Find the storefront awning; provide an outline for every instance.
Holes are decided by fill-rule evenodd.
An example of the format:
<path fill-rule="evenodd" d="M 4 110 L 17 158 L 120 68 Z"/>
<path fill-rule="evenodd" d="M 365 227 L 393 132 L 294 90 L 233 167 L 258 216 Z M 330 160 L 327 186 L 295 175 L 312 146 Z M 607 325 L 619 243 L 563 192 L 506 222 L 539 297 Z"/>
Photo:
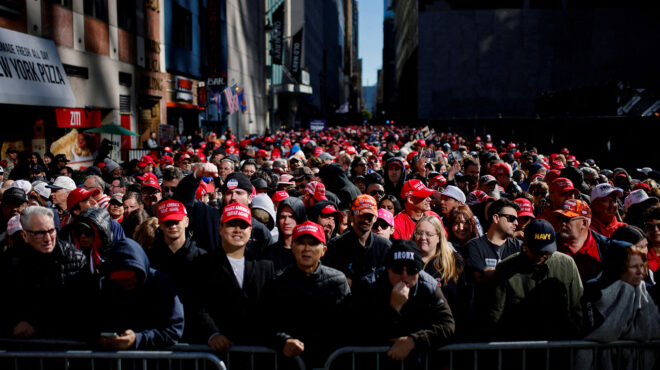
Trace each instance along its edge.
<path fill-rule="evenodd" d="M 53 41 L 6 29 L 0 27 L 0 104 L 12 104 L 40 106 L 75 107 L 75 98 Z"/>

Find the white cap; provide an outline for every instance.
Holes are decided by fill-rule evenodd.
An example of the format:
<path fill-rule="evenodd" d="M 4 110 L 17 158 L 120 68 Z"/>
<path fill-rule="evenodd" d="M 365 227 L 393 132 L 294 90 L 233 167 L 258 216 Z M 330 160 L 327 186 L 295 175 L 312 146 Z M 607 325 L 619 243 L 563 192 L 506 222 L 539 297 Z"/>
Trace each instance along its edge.
<path fill-rule="evenodd" d="M 31 183 L 25 180 L 17 180 L 13 183 L 12 183 L 10 187 L 13 188 L 19 188 L 23 190 L 26 194 L 28 194 L 32 188 L 32 187 Z"/>
<path fill-rule="evenodd" d="M 64 189 L 71 191 L 75 189 L 76 188 L 76 184 L 75 183 L 70 177 L 61 175 L 63 176 L 58 176 L 52 185 L 48 185 L 48 188 L 55 189 L 55 190 Z"/>
<path fill-rule="evenodd" d="M 592 202 L 597 199 L 607 197 L 613 192 L 617 192 L 617 196 L 622 196 L 623 194 L 622 189 L 615 187 L 608 183 L 599 184 L 592 189 L 590 197 Z"/>
<path fill-rule="evenodd" d="M 647 201 L 650 205 L 657 204 L 659 200 L 655 197 L 649 197 L 647 193 L 643 189 L 639 189 L 629 193 L 624 202 L 625 210 L 628 211 L 629 207 L 633 205 L 642 203 Z"/>
<path fill-rule="evenodd" d="M 35 181 L 33 184 L 32 190 L 33 190 L 38 193 L 41 197 L 48 199 L 49 198 L 51 193 L 51 189 L 47 187 L 48 185 L 46 182 L 42 181 Z"/>
<path fill-rule="evenodd" d="M 441 194 L 452 198 L 462 203 L 466 203 L 466 197 L 464 193 L 457 187 L 449 184 Z"/>

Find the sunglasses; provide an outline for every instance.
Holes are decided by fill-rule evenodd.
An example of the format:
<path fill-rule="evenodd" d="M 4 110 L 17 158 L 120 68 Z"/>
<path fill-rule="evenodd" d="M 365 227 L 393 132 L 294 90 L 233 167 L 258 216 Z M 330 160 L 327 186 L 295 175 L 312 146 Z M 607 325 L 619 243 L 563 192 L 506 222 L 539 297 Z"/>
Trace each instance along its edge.
<path fill-rule="evenodd" d="M 660 224 L 650 223 L 645 223 L 644 226 L 646 230 L 651 230 L 660 229 Z"/>
<path fill-rule="evenodd" d="M 533 192 L 532 195 L 535 196 L 545 196 L 547 193 L 543 191 L 536 191 L 538 192 Z"/>
<path fill-rule="evenodd" d="M 383 221 L 378 221 L 372 226 L 372 230 L 377 230 L 382 229 L 384 230 L 391 226 L 387 222 Z"/>
<path fill-rule="evenodd" d="M 384 191 L 380 190 L 375 190 L 370 192 L 369 191 L 369 195 L 375 196 L 376 195 L 384 195 L 385 193 Z"/>
<path fill-rule="evenodd" d="M 86 228 L 79 228 L 75 230 L 76 235 L 81 236 L 89 237 L 93 237 L 94 236 L 94 232 L 92 229 Z"/>
<path fill-rule="evenodd" d="M 504 214 L 497 214 L 501 217 L 505 218 L 510 223 L 514 223 L 519 221 L 518 217 L 514 215 Z"/>
<path fill-rule="evenodd" d="M 391 269 L 393 273 L 398 274 L 402 274 L 404 270 L 406 271 L 408 275 L 414 275 L 418 274 L 420 270 L 416 267 L 410 266 L 400 265 L 396 265 L 391 268 Z"/>

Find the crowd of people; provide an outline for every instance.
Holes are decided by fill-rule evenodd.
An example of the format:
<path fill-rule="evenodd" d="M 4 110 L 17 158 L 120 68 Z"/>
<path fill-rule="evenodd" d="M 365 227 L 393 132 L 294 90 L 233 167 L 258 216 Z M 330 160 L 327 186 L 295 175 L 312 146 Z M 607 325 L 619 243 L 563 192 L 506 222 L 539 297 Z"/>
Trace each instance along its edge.
<path fill-rule="evenodd" d="M 594 159 L 577 159 L 566 147 L 550 154 L 509 142 L 416 128 L 359 126 L 333 128 L 326 131 L 277 132 L 271 135 L 237 138 L 229 131 L 219 136 L 214 133 L 159 147 L 151 142 L 149 154 L 121 165 L 107 157 L 98 157 L 93 166 L 80 171 L 71 170 L 64 155 L 21 153 L 10 149 L 1 164 L 0 291 L 5 301 L 0 310 L 0 336 L 18 338 L 77 338 L 108 350 L 165 348 L 180 341 L 207 344 L 215 351 L 227 351 L 234 345 L 268 345 L 288 357 L 301 356 L 309 365 L 320 366 L 334 349 L 348 345 L 388 345 L 391 359 L 411 361 L 450 342 L 581 339 L 604 341 L 627 339 L 643 341 L 660 338 L 659 294 L 654 274 L 660 267 L 660 172 L 649 168 L 607 170 Z M 632 361 L 651 361 L 653 356 L 631 356 Z"/>

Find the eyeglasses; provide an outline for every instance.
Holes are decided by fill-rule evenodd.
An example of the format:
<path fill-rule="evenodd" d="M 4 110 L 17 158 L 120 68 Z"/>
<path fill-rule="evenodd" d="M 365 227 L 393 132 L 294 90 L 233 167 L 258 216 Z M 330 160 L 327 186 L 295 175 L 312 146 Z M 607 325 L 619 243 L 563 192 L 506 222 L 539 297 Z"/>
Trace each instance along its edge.
<path fill-rule="evenodd" d="M 404 270 L 406 271 L 408 275 L 414 275 L 418 274 L 420 270 L 417 267 L 400 265 L 396 265 L 391 267 L 391 269 L 393 273 L 398 274 L 402 274 Z"/>
<path fill-rule="evenodd" d="M 660 223 L 645 223 L 644 226 L 646 230 L 653 231 L 657 229 L 660 229 Z"/>
<path fill-rule="evenodd" d="M 504 218 L 508 220 L 507 221 L 511 223 L 515 223 L 519 220 L 517 216 L 513 215 L 505 214 L 498 214 L 499 216 Z"/>
<path fill-rule="evenodd" d="M 561 223 L 560 224 L 566 223 L 570 223 L 571 221 L 583 219 L 585 217 L 571 217 L 561 216 L 557 218 L 559 219 L 557 220 Z"/>
<path fill-rule="evenodd" d="M 42 239 L 47 235 L 51 235 L 55 233 L 56 231 L 55 227 L 47 230 L 36 230 L 38 231 L 33 230 L 23 229 L 27 232 L 33 236 L 33 237 Z"/>
<path fill-rule="evenodd" d="M 385 192 L 381 190 L 376 190 L 369 192 L 369 195 L 375 196 L 376 195 L 385 195 Z"/>
<path fill-rule="evenodd" d="M 430 238 L 434 237 L 438 235 L 437 233 L 430 233 L 426 232 L 416 231 L 415 233 L 414 231 L 414 236 L 420 238 L 423 236 L 425 236 L 430 239 Z"/>
<path fill-rule="evenodd" d="M 173 193 L 177 188 L 176 186 L 170 187 L 166 186 L 162 186 L 162 190 L 165 192 L 171 192 Z"/>

